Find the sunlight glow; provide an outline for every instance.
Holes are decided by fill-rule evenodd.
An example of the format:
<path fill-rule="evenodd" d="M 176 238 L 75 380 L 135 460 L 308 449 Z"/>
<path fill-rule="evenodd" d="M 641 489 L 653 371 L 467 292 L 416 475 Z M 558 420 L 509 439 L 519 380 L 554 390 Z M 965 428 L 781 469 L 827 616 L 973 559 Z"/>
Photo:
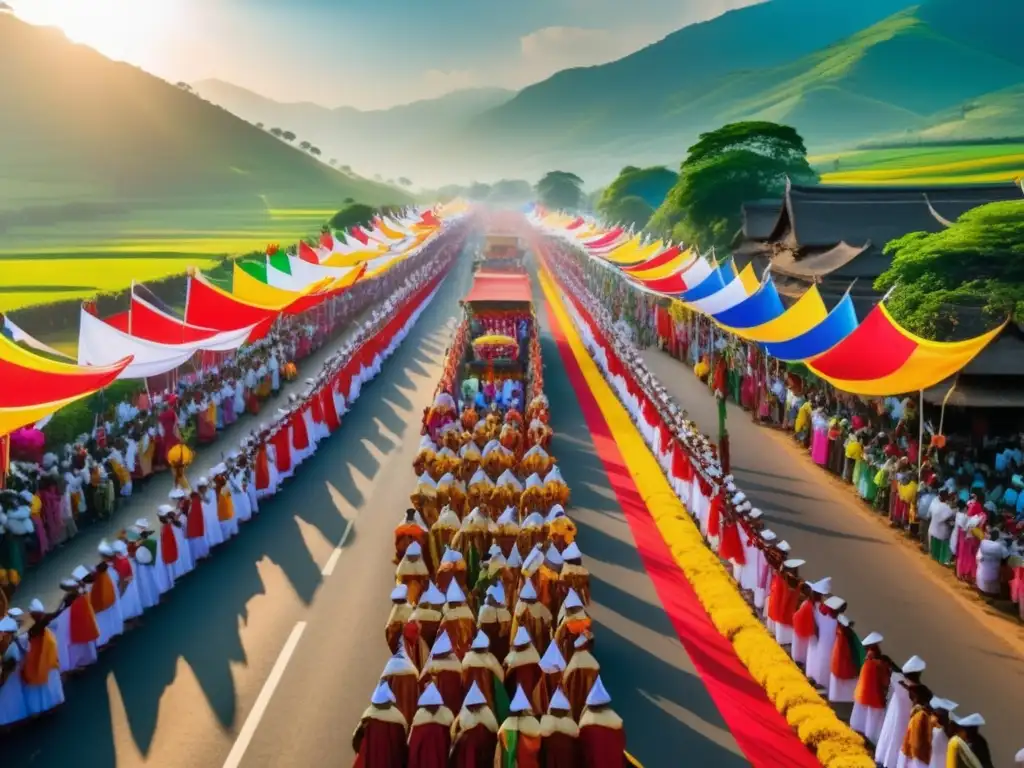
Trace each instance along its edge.
<path fill-rule="evenodd" d="M 155 45 L 165 42 L 175 32 L 174 28 L 179 20 L 180 0 L 23 0 L 15 5 L 17 16 L 30 23 L 58 27 L 73 41 L 92 47 L 110 58 L 126 61 L 136 61 Z"/>

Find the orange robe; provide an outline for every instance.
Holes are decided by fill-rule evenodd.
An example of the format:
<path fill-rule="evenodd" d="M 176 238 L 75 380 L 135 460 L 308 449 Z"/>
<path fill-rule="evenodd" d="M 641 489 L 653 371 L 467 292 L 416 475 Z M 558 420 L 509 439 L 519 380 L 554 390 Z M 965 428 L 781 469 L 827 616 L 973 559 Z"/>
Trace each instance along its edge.
<path fill-rule="evenodd" d="M 30 632 L 29 647 L 21 671 L 23 683 L 28 686 L 42 686 L 48 684 L 50 673 L 55 670 L 59 669 L 59 658 L 58 647 L 55 635 L 51 630 L 45 628 L 40 632 Z"/>

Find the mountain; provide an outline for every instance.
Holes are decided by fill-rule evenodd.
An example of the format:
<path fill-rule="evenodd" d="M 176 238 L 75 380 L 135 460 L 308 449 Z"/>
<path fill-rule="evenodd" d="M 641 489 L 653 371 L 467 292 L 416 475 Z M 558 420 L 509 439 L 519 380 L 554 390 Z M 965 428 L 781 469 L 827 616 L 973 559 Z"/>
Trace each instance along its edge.
<path fill-rule="evenodd" d="M 958 141 L 973 141 L 995 138 L 1024 138 L 1024 84 L 978 97 L 932 117 L 924 127 L 905 138 L 927 142 Z"/>
<path fill-rule="evenodd" d="M 0 71 L 17 75 L 0 78 L 0 103 L 6 116 L 0 146 L 0 227 L 28 218 L 28 224 L 46 224 L 49 210 L 59 220 L 67 221 L 69 206 L 94 206 L 111 202 L 121 210 L 159 206 L 288 208 L 339 207 L 349 197 L 373 204 L 404 201 L 408 198 L 398 190 L 341 173 L 226 111 L 128 64 L 113 62 L 91 48 L 71 43 L 59 30 L 29 25 L 8 14 L 0 14 Z"/>
<path fill-rule="evenodd" d="M 1016 0 L 979 0 L 966 9 L 960 0 L 926 0 L 913 6 L 906 0 L 824 3 L 813 0 L 772 0 L 684 28 L 634 54 L 605 65 L 564 71 L 522 91 L 510 101 L 477 117 L 466 130 L 464 145 L 480 158 L 495 157 L 514 162 L 520 171 L 558 167 L 588 176 L 611 176 L 622 163 L 678 163 L 697 133 L 740 119 L 766 119 L 795 125 L 815 151 L 848 145 L 881 134 L 911 131 L 928 126 L 935 115 L 974 98 L 1024 82 L 1024 53 L 1014 35 L 1024 24 L 1024 4 Z"/>
<path fill-rule="evenodd" d="M 193 89 L 203 97 L 254 123 L 290 130 L 336 157 L 349 156 L 344 162 L 360 170 L 385 177 L 412 176 L 420 181 L 441 169 L 433 153 L 434 145 L 475 117 L 508 101 L 515 92 L 498 88 L 479 88 L 456 91 L 436 98 L 421 100 L 387 109 L 364 111 L 347 106 L 330 108 L 310 103 L 282 103 L 227 82 L 211 79 L 193 83 Z"/>

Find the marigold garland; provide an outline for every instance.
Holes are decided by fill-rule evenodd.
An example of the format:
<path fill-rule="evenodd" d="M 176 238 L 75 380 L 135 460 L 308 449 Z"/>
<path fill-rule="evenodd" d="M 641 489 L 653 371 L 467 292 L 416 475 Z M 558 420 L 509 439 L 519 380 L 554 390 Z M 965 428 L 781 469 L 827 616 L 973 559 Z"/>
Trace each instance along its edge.
<path fill-rule="evenodd" d="M 875 764 L 862 737 L 841 721 L 753 612 L 720 560 L 707 546 L 699 530 L 676 495 L 666 490 L 667 480 L 651 453 L 637 466 L 629 466 L 637 489 L 676 561 L 717 630 L 730 641 L 738 657 L 802 741 L 826 768 L 874 768 Z M 572 325 L 553 286 L 554 282 L 545 264 L 541 274 L 541 283 L 549 302 Z M 596 367 L 589 355 L 586 360 Z M 587 349 L 581 337 L 580 344 Z"/>

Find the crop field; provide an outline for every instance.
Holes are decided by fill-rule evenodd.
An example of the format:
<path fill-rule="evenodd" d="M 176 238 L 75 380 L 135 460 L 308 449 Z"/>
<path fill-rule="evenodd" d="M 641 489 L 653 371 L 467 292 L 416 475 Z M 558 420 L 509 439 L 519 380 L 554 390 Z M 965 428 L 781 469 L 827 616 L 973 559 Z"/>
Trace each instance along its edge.
<path fill-rule="evenodd" d="M 42 226 L 12 226 L 0 241 L 0 312 L 41 304 L 80 299 L 124 289 L 133 281 L 144 282 L 184 273 L 190 267 L 209 270 L 225 257 L 264 248 L 268 243 L 291 244 L 299 237 L 315 233 L 335 211 L 322 207 L 271 208 L 264 200 L 261 208 L 139 209 L 127 214 L 95 217 L 87 221 L 70 221 Z"/>
<path fill-rule="evenodd" d="M 930 146 L 911 146 L 899 148 L 858 150 L 836 154 L 809 157 L 811 164 L 819 171 L 823 184 L 952 184 L 991 183 L 1011 180 L 1024 175 L 1024 143 Z"/>

